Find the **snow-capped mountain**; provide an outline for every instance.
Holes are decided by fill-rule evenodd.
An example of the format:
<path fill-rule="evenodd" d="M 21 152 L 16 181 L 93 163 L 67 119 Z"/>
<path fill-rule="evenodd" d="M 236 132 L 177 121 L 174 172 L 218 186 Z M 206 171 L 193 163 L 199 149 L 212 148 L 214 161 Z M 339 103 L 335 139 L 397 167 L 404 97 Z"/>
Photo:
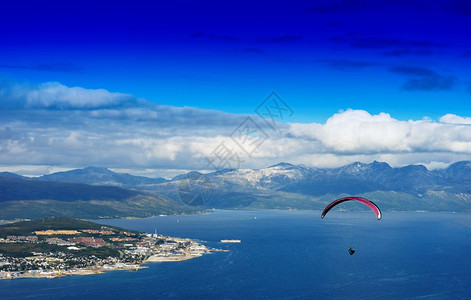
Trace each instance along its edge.
<path fill-rule="evenodd" d="M 357 162 L 337 168 L 314 168 L 286 163 L 281 163 L 261 169 L 249 169 L 223 170 L 206 174 L 195 171 L 179 175 L 170 180 L 159 178 L 149 178 L 113 172 L 108 169 L 92 167 L 57 173 L 40 177 L 38 180 L 118 186 L 157 193 L 184 203 L 181 196 L 190 197 L 193 190 L 204 191 L 206 196 L 211 198 L 191 202 L 218 208 L 282 208 L 319 209 L 334 198 L 347 195 L 361 195 L 374 199 L 386 209 L 405 210 L 443 210 L 462 211 L 471 210 L 471 161 L 456 162 L 445 169 L 431 171 L 420 165 L 411 165 L 399 168 L 393 168 L 386 163 L 376 161 L 369 164 Z M 5 176 L 16 176 L 10 173 Z"/>
<path fill-rule="evenodd" d="M 235 170 L 221 174 L 217 172 L 209 175 L 214 177 L 215 182 L 219 182 L 231 186 L 237 186 L 252 190 L 278 190 L 287 185 L 299 181 L 312 174 L 313 169 L 302 167 L 304 166 L 295 166 L 288 163 L 281 163 L 276 165 L 260 169 L 241 169 Z"/>
<path fill-rule="evenodd" d="M 248 169 L 228 170 L 202 175 L 207 183 L 214 191 L 212 206 L 222 208 L 240 207 L 287 208 L 319 208 L 327 201 L 337 196 L 352 195 L 361 195 L 381 198 L 386 208 L 401 210 L 419 209 L 424 210 L 471 210 L 471 162 L 460 162 L 450 165 L 447 169 L 431 171 L 421 165 L 411 165 L 399 168 L 393 168 L 386 163 L 376 161 L 369 164 L 357 162 L 339 168 L 321 169 L 283 163 L 260 169 Z M 183 176 L 166 183 L 158 184 L 158 191 L 174 197 L 178 188 L 178 183 L 186 178 Z"/>

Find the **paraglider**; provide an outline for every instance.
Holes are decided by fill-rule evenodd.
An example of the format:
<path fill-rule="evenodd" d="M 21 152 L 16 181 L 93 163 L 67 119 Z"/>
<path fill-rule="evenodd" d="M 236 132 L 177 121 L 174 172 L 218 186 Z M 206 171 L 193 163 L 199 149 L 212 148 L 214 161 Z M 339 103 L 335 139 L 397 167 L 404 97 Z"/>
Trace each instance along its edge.
<path fill-rule="evenodd" d="M 325 207 L 321 215 L 322 220 L 330 210 L 337 205 L 344 202 L 349 201 L 357 201 L 367 206 L 375 213 L 377 220 L 381 219 L 382 215 L 381 211 L 377 205 L 371 201 L 361 197 L 344 197 L 346 198 L 341 198 L 334 201 Z M 353 255 L 355 252 L 355 248 L 354 250 L 351 246 L 348 250 L 348 254 Z"/>
<path fill-rule="evenodd" d="M 341 198 L 334 201 L 327 206 L 323 211 L 321 215 L 322 220 L 328 212 L 334 207 L 337 205 L 346 201 L 358 201 L 371 208 L 376 215 L 377 219 L 380 220 L 382 216 L 382 214 L 378 206 L 371 201 L 361 197 L 344 197 L 346 198 Z"/>

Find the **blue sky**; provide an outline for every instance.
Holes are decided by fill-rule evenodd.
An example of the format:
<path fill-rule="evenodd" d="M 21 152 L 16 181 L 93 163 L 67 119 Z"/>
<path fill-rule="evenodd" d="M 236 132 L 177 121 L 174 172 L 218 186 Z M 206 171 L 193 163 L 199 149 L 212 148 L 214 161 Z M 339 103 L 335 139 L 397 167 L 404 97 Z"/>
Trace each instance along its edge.
<path fill-rule="evenodd" d="M 365 111 L 374 116 L 385 113 L 395 120 L 404 122 L 428 119 L 438 124 L 448 113 L 464 120 L 471 116 L 471 40 L 468 35 L 471 24 L 471 3 L 462 0 L 442 1 L 363 1 L 314 1 L 268 2 L 240 1 L 233 2 L 209 1 L 202 2 L 190 1 L 11 1 L 0 3 L 0 78 L 3 91 L 3 113 L 8 116 L 0 126 L 14 129 L 19 124 L 37 124 L 60 113 L 83 114 L 77 106 L 47 105 L 33 112 L 9 111 L 12 102 L 21 98 L 28 103 L 30 96 L 12 96 L 12 85 L 25 95 L 55 81 L 55 91 L 79 93 L 101 89 L 111 93 L 121 93 L 146 102 L 147 111 L 153 105 L 177 108 L 192 107 L 195 112 L 180 119 L 183 124 L 197 120 L 204 131 L 214 125 L 196 117 L 199 110 L 214 111 L 214 115 L 228 114 L 235 118 L 255 113 L 255 109 L 271 91 L 276 91 L 293 110 L 295 114 L 281 122 L 308 124 L 325 124 L 340 111 Z M 409 155 L 418 158 L 398 159 L 387 158 L 397 150 L 359 150 L 354 153 L 346 153 L 326 147 L 318 151 L 338 158 L 329 163 L 318 162 L 326 158 L 299 159 L 308 152 L 287 155 L 266 155 L 245 167 L 257 167 L 283 159 L 311 165 L 336 165 L 354 160 L 389 159 L 391 164 L 420 163 L 443 166 L 457 159 L 469 158 L 467 143 L 464 150 L 447 149 L 455 154 L 446 159 L 439 155 L 444 149 L 403 148 Z M 79 167 L 98 162 L 87 158 L 70 163 L 46 156 L 26 164 L 62 167 Z M 130 162 L 125 165 L 106 159 L 102 163 L 120 169 L 142 169 L 147 162 Z M 203 168 L 200 164 L 179 161 L 176 157 L 175 163 L 162 165 L 166 169 Z M 1 163 L 10 169 L 19 168 L 9 151 L 5 145 Z M 77 120 L 86 125 L 73 129 L 61 124 L 65 136 L 73 130 L 88 131 L 86 115 Z M 119 100 L 113 109 L 129 109 L 129 102 Z M 460 133 L 459 142 L 468 143 L 468 136 Z M 132 126 L 116 118 L 117 126 Z M 148 164 L 151 169 L 159 168 L 159 161 Z M 325 145 L 316 134 L 312 139 Z M 100 106 L 91 106 L 98 110 L 110 109 Z M 136 128 L 150 125 L 133 123 Z M 469 127 L 462 127 L 460 131 L 469 131 Z M 60 89 L 61 86 L 80 90 Z"/>

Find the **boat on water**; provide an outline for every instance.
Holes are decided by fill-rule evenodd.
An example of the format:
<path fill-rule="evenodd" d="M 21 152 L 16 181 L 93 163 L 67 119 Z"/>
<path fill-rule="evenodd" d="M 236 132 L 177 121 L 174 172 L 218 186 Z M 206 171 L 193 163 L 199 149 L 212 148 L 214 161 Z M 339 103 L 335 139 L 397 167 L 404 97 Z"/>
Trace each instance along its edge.
<path fill-rule="evenodd" d="M 241 243 L 241 240 L 235 239 L 223 239 L 222 238 L 221 243 Z"/>

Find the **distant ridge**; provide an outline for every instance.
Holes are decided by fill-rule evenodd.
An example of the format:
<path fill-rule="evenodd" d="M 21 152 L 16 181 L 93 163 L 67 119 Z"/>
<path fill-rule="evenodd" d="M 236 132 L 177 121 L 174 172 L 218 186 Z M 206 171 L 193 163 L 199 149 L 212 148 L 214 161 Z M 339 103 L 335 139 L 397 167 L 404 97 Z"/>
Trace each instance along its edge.
<path fill-rule="evenodd" d="M 0 176 L 0 219 L 30 219 L 57 216 L 56 217 L 86 218 L 90 219 L 107 218 L 138 217 L 148 217 L 161 214 L 177 214 L 194 212 L 198 210 L 187 206 L 179 202 L 154 192 L 149 192 L 126 189 L 115 186 L 105 186 L 53 181 L 45 181 L 8 176 L 9 177 Z"/>
<path fill-rule="evenodd" d="M 138 195 L 137 192 L 116 187 L 110 186 L 98 186 L 83 184 L 60 182 L 46 182 L 29 179 L 25 179 L 13 177 L 0 177 L 0 190 L 2 193 L 0 197 L 0 202 L 15 200 L 31 200 L 46 199 L 64 201 L 88 201 L 93 200 L 97 201 L 108 200 L 123 200 Z"/>
<path fill-rule="evenodd" d="M 294 165 L 286 162 L 280 162 L 280 163 L 267 167 L 270 168 L 287 168 L 294 167 Z"/>
<path fill-rule="evenodd" d="M 48 175 L 39 176 L 38 180 L 45 181 L 56 181 L 74 183 L 80 183 L 96 185 L 110 185 L 124 187 L 137 187 L 158 184 L 167 181 L 165 178 L 151 178 L 140 176 L 136 176 L 125 173 L 117 173 L 103 167 L 90 167 L 62 172 L 58 172 Z"/>
<path fill-rule="evenodd" d="M 430 171 L 422 165 L 412 165 L 394 168 L 383 162 L 375 161 L 369 164 L 357 162 L 336 168 L 313 168 L 282 162 L 266 168 L 252 169 L 225 170 L 204 174 L 205 195 L 212 199 L 205 199 L 206 207 L 225 209 L 271 209 L 321 209 L 334 198 L 355 195 L 369 198 L 386 210 L 418 210 L 471 211 L 471 161 L 457 162 L 444 169 Z M 27 179 L 8 172 L 5 177 L 0 174 L 0 182 L 16 183 L 4 185 L 0 197 L 0 203 L 21 198 L 38 200 L 43 198 L 74 202 L 79 201 L 105 201 L 106 195 L 112 195 L 113 201 L 129 202 L 133 198 L 134 207 L 127 207 L 118 212 L 118 216 L 131 216 L 130 212 L 138 208 L 140 216 L 147 209 L 142 198 L 157 197 L 165 203 L 160 206 L 162 211 L 173 212 L 194 211 L 198 209 L 187 206 L 180 200 L 179 189 L 185 186 L 185 198 L 190 193 L 197 193 L 202 173 L 194 171 L 176 176 L 170 180 L 159 178 L 149 178 L 114 172 L 106 168 L 95 167 L 85 168 L 42 176 L 38 179 Z M 65 183 L 88 184 L 84 187 L 80 185 L 81 192 L 74 188 L 68 189 Z M 55 192 L 45 190 L 40 186 L 34 184 L 42 182 L 47 186 L 53 188 Z M 155 207 L 146 214 L 151 215 L 160 209 L 155 209 L 156 202 L 150 201 L 149 205 Z M 186 183 L 182 185 L 182 180 L 195 181 L 191 184 Z M 99 215 L 108 215 L 104 208 Z M 28 196 L 33 190 L 37 196 Z M 113 214 L 118 210 L 114 204 Z M 12 198 L 14 192 L 20 193 Z M 18 184 L 17 189 L 11 189 Z"/>
<path fill-rule="evenodd" d="M 13 173 L 9 172 L 0 172 L 0 177 L 18 178 L 26 178 L 26 177 Z"/>
<path fill-rule="evenodd" d="M 260 169 L 249 169 L 231 170 L 206 174 L 208 184 L 213 190 L 212 199 L 208 206 L 216 208 L 266 208 L 289 209 L 320 209 L 334 198 L 352 195 L 360 195 L 375 199 L 384 209 L 397 210 L 424 210 L 471 211 L 471 162 L 467 161 L 457 162 L 444 169 L 430 171 L 422 165 L 412 165 L 395 168 L 384 162 L 375 161 L 369 164 L 356 162 L 337 168 L 314 168 L 291 164 L 284 162 Z M 170 181 L 159 184 L 155 187 L 160 193 L 177 199 L 175 192 L 184 176 L 177 176 Z"/>

